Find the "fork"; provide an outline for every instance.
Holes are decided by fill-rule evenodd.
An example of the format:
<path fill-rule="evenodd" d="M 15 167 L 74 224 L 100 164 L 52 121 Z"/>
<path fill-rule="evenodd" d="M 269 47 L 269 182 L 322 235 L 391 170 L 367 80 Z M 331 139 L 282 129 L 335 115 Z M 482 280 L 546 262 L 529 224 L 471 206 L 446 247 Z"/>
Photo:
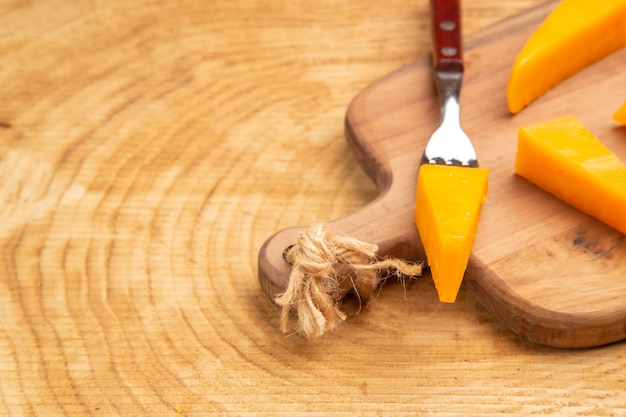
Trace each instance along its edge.
<path fill-rule="evenodd" d="M 476 153 L 470 139 L 461 127 L 459 97 L 462 83 L 464 68 L 462 57 L 462 50 L 459 0 L 431 0 L 432 18 L 432 34 L 434 43 L 433 58 L 434 80 L 439 94 L 441 109 L 441 117 L 439 126 L 432 135 L 425 147 L 422 159 L 422 164 L 454 165 L 458 166 L 477 167 L 478 163 Z"/>

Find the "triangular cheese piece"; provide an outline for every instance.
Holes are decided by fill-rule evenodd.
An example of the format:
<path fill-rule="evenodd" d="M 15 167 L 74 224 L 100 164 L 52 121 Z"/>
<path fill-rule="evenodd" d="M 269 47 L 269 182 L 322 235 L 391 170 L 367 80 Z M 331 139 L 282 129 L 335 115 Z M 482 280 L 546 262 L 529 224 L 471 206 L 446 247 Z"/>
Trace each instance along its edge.
<path fill-rule="evenodd" d="M 507 86 L 507 101 L 510 112 L 514 114 L 568 77 L 626 45 L 626 0 L 561 0 L 531 36 L 516 57 Z"/>
<path fill-rule="evenodd" d="M 480 216 L 481 208 L 485 201 L 488 189 L 488 170 L 483 168 L 473 168 L 453 166 L 424 164 L 420 168 L 417 186 L 415 219 L 420 238 L 424 247 L 433 279 L 437 289 L 440 301 L 451 303 L 455 301 L 471 254 Z"/>
<path fill-rule="evenodd" d="M 599 140 L 575 117 L 565 117 L 519 128 L 519 135 L 515 169 L 517 174 L 564 201 L 621 232 L 626 234 L 626 167 L 618 157 Z"/>

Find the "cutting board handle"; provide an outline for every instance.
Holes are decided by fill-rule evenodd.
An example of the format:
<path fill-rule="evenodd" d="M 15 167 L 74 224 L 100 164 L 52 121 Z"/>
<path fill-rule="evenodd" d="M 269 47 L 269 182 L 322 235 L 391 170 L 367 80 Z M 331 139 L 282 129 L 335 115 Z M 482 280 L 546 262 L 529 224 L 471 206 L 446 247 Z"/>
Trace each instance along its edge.
<path fill-rule="evenodd" d="M 376 199 L 357 211 L 344 217 L 328 222 L 327 227 L 332 234 L 345 235 L 379 246 L 377 254 L 382 257 L 392 257 L 410 261 L 425 261 L 425 254 L 414 221 L 414 200 L 406 199 L 406 195 L 414 195 L 419 161 L 414 159 L 412 153 L 404 162 L 400 160 L 394 161 L 393 171 L 389 161 L 384 156 L 378 155 L 367 144 L 359 140 L 352 132 L 350 123 L 346 123 L 346 136 L 348 144 L 359 162 L 378 186 L 379 194 Z M 309 227 L 289 227 L 276 233 L 264 243 L 259 252 L 258 263 L 259 282 L 267 296 L 273 299 L 285 289 L 288 283 L 290 266 L 284 259 L 284 252 L 296 242 L 299 233 Z M 394 170 L 405 171 L 403 176 L 394 175 Z"/>

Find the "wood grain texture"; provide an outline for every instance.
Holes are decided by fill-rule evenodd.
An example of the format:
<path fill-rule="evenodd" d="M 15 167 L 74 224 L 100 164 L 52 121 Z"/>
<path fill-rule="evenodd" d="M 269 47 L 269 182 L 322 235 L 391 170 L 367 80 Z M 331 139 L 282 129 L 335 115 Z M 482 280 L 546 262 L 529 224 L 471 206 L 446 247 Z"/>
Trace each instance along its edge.
<path fill-rule="evenodd" d="M 361 310 L 349 299 L 350 319 L 335 332 L 311 343 L 278 331 L 278 312 L 257 286 L 257 249 L 272 232 L 288 226 L 339 217 L 360 208 L 377 192 L 351 156 L 343 138 L 343 119 L 349 102 L 365 85 L 429 52 L 427 1 L 260 2 L 251 0 L 158 2 L 144 1 L 43 0 L 36 2 L 1 0 L 0 4 L 0 246 L 0 415 L 48 416 L 79 415 L 309 415 L 335 411 L 337 415 L 423 414 L 468 415 L 618 415 L 626 413 L 623 343 L 592 350 L 553 350 L 522 341 L 499 324 L 472 297 L 462 296 L 452 309 L 438 303 L 428 280 L 385 286 L 373 304 Z M 536 4 L 539 0 L 471 1 L 462 6 L 467 34 Z"/>

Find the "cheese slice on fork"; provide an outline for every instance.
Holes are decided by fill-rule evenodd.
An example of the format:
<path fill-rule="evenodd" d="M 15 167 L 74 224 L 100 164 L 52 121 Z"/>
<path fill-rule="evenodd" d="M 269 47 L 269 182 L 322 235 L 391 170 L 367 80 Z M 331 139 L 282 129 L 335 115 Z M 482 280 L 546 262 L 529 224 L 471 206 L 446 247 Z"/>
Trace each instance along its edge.
<path fill-rule="evenodd" d="M 456 299 L 471 253 L 478 226 L 482 206 L 485 202 L 488 189 L 488 170 L 484 168 L 471 168 L 445 165 L 425 164 L 420 167 L 417 186 L 415 213 L 415 222 L 425 251 L 432 276 L 441 302 L 453 303 Z"/>

